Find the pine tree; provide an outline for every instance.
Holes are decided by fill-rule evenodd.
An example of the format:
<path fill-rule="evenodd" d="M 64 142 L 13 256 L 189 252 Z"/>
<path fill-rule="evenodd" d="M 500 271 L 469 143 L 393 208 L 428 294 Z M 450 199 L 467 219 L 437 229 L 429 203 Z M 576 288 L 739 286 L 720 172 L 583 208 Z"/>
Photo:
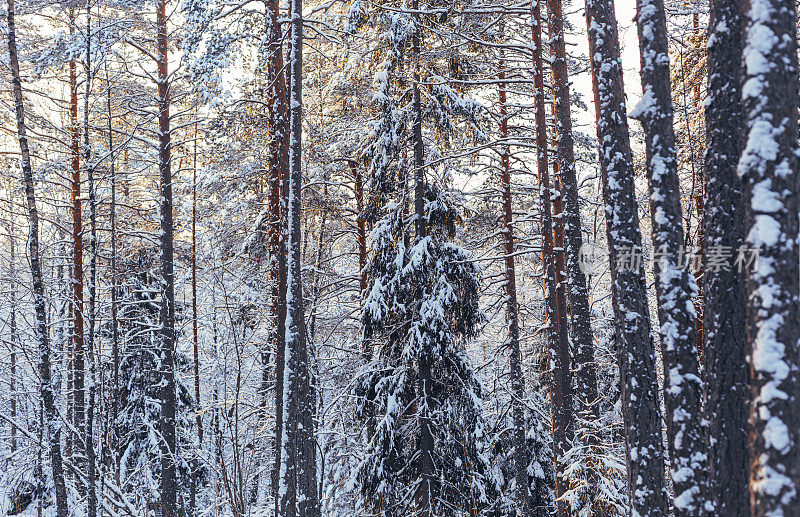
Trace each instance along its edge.
<path fill-rule="evenodd" d="M 51 466 L 56 498 L 56 517 L 67 517 L 68 507 L 60 439 L 61 429 L 55 404 L 50 357 L 50 343 L 47 322 L 45 293 L 39 244 L 39 219 L 27 131 L 26 117 L 17 47 L 14 0 L 7 0 L 8 48 L 18 143 L 20 148 L 22 179 L 24 184 L 29 224 L 29 236 L 30 264 L 34 301 L 36 338 L 38 342 L 38 369 L 41 399 L 49 437 L 49 446 Z M 44 421 L 41 427 L 43 432 Z"/>

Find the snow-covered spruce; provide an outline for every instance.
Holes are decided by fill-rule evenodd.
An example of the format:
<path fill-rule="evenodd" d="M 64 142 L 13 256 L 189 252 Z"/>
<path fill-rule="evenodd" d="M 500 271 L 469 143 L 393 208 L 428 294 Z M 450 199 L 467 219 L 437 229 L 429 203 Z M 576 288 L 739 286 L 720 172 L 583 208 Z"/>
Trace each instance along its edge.
<path fill-rule="evenodd" d="M 358 380 L 359 414 L 369 423 L 366 454 L 355 474 L 359 480 L 366 508 L 381 515 L 409 514 L 415 510 L 415 500 L 425 484 L 430 494 L 430 515 L 464 515 L 482 511 L 492 502 L 496 488 L 492 468 L 487 457 L 488 443 L 481 412 L 481 389 L 463 347 L 466 340 L 474 336 L 483 317 L 478 308 L 479 271 L 464 250 L 448 242 L 454 214 L 441 193 L 431 189 L 426 196 L 426 223 L 432 231 L 409 248 L 404 245 L 402 208 L 395 206 L 376 226 L 372 236 L 376 251 L 371 267 L 372 287 L 367 297 L 364 318 L 364 338 L 374 344 L 376 359 L 365 367 Z M 423 452 L 419 447 L 423 426 L 427 426 L 433 441 L 432 455 L 433 476 L 422 475 Z M 430 366 L 428 387 L 421 382 L 420 364 L 427 361 Z"/>

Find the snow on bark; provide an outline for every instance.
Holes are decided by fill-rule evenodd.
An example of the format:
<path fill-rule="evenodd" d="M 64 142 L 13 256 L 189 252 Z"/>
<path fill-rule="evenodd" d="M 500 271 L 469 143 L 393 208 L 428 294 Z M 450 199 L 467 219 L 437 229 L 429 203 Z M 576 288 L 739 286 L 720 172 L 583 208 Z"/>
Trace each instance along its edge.
<path fill-rule="evenodd" d="M 641 121 L 645 133 L 646 167 L 649 183 L 653 249 L 659 251 L 660 259 L 654 262 L 660 327 L 659 332 L 664 368 L 665 417 L 672 483 L 675 495 L 674 510 L 676 517 L 702 515 L 706 510 L 701 498 L 707 461 L 704 442 L 705 434 L 701 405 L 702 390 L 695 339 L 695 309 L 693 301 L 697 288 L 691 267 L 680 267 L 678 251 L 683 243 L 683 223 L 674 130 L 666 20 L 663 0 L 637 0 L 637 14 L 643 99 L 631 115 Z"/>
<path fill-rule="evenodd" d="M 797 120 L 798 98 L 798 72 L 795 3 L 787 0 L 753 0 L 746 15 L 745 45 L 743 50 L 744 76 L 742 95 L 746 118 L 746 141 L 737 170 L 745 183 L 746 242 L 751 247 L 759 249 L 759 258 L 747 277 L 748 315 L 747 339 L 750 345 L 751 382 L 752 394 L 750 440 L 751 453 L 750 496 L 752 514 L 758 516 L 796 515 L 800 502 L 797 489 L 800 479 L 800 451 L 797 446 L 800 435 L 800 399 L 798 395 L 798 339 L 800 335 L 800 309 L 798 269 L 798 131 Z"/>
<path fill-rule="evenodd" d="M 287 247 L 287 276 L 285 333 L 286 339 L 284 370 L 281 457 L 278 491 L 278 514 L 282 516 L 314 517 L 320 515 L 320 508 L 317 487 L 316 444 L 314 435 L 313 406 L 316 402 L 311 386 L 311 364 L 307 346 L 302 285 L 301 198 L 302 166 L 302 56 L 303 34 L 302 0 L 293 0 L 291 4 L 289 75 L 289 168 L 287 214 L 288 242 Z"/>
<path fill-rule="evenodd" d="M 654 348 L 650 328 L 645 279 L 642 270 L 626 267 L 620 263 L 620 253 L 641 247 L 641 237 L 635 196 L 633 160 L 625 108 L 625 101 L 618 32 L 612 0 L 588 0 L 587 7 L 592 78 L 597 122 L 597 136 L 600 143 L 599 155 L 605 203 L 606 226 L 612 281 L 612 302 L 615 316 L 616 338 L 618 342 L 622 408 L 628 457 L 627 462 L 630 512 L 634 516 L 668 515 L 668 506 L 664 472 L 664 458 L 661 441 L 662 430 L 660 417 Z"/>

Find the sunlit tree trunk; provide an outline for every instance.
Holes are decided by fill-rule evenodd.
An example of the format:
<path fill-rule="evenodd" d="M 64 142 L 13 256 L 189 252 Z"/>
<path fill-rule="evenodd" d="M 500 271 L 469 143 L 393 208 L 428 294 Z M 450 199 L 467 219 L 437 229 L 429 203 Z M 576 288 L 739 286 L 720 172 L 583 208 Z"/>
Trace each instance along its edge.
<path fill-rule="evenodd" d="M 571 403 L 567 406 L 564 400 L 564 387 L 571 393 L 571 380 L 569 366 L 564 367 L 562 359 L 568 352 L 568 327 L 567 316 L 563 300 L 563 289 L 559 296 L 558 276 L 554 247 L 553 203 L 554 193 L 550 181 L 547 124 L 543 61 L 541 0 L 532 4 L 532 37 L 534 48 L 533 71 L 537 156 L 537 166 L 539 178 L 541 227 L 542 235 L 542 259 L 547 300 L 546 307 L 548 319 L 548 358 L 550 399 L 556 486 L 556 493 L 563 493 L 561 476 L 564 470 L 560 460 L 570 447 L 565 443 L 572 410 Z M 564 506 L 562 502 L 558 510 L 563 516 Z"/>
<path fill-rule="evenodd" d="M 82 455 L 81 445 L 84 435 L 83 431 L 85 424 L 85 357 L 83 271 L 83 239 L 81 197 L 80 151 L 80 132 L 78 120 L 78 102 L 77 63 L 72 59 L 69 63 L 70 107 L 70 162 L 72 177 L 72 230 L 73 248 L 72 285 L 73 347 L 71 360 L 72 368 L 70 374 L 72 378 L 72 409 L 71 413 L 73 426 L 79 433 L 76 441 L 71 433 L 67 433 L 68 456 L 72 453 L 71 445 L 74 441 L 75 452 L 78 456 Z M 74 34 L 76 22 L 74 8 L 69 11 L 70 34 Z M 83 463 L 78 460 L 78 466 Z"/>

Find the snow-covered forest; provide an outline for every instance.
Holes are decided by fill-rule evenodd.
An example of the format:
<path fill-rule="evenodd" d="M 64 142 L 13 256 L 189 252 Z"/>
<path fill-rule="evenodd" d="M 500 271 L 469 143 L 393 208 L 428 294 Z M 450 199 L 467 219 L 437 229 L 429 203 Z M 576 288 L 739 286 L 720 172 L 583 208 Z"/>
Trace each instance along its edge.
<path fill-rule="evenodd" d="M 2 0 L 0 33 L 0 228 L 0 515 L 174 517 L 468 517 L 785 517 L 800 516 L 800 267 L 798 205 L 800 163 L 797 5 L 786 0 Z"/>

